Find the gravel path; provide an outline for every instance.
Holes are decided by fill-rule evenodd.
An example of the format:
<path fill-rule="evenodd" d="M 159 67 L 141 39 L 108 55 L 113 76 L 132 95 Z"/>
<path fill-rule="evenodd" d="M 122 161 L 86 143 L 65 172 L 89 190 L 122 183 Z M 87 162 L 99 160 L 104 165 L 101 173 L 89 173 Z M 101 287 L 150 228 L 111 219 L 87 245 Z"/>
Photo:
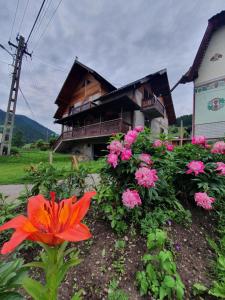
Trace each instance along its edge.
<path fill-rule="evenodd" d="M 0 185 L 0 193 L 2 193 L 7 196 L 8 196 L 7 200 L 9 201 L 13 201 L 17 199 L 19 195 L 24 189 L 25 185 L 21 184 L 13 184 L 8 185 Z M 99 175 L 97 174 L 90 174 L 86 179 L 86 183 L 87 189 L 88 191 L 88 187 L 93 187 L 94 185 L 98 185 L 99 181 Z M 30 189 L 32 185 L 28 185 L 28 186 Z"/>

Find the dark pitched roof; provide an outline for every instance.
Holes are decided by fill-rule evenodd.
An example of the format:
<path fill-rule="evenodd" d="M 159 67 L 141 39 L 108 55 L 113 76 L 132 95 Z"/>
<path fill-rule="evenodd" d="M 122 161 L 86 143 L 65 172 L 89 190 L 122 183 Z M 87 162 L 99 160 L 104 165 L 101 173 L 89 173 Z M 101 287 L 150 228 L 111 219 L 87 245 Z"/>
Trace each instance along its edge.
<path fill-rule="evenodd" d="M 74 85 L 74 78 L 76 78 L 77 71 L 83 72 L 81 71 L 86 71 L 92 74 L 95 78 L 109 89 L 109 91 L 115 90 L 117 88 L 99 74 L 97 72 L 83 64 L 77 60 L 76 59 L 63 85 L 59 93 L 55 102 L 56 104 L 60 104 L 61 100 L 68 96 L 68 91 L 72 90 L 70 89 L 71 85 Z"/>
<path fill-rule="evenodd" d="M 225 25 L 225 11 L 221 11 L 221 12 L 215 15 L 211 18 L 208 21 L 208 25 L 200 45 L 196 55 L 193 63 L 189 70 L 183 75 L 179 81 L 179 83 L 185 83 L 190 82 L 194 80 L 198 77 L 198 71 L 204 56 L 209 44 L 213 34 L 217 29 L 224 25 Z"/>

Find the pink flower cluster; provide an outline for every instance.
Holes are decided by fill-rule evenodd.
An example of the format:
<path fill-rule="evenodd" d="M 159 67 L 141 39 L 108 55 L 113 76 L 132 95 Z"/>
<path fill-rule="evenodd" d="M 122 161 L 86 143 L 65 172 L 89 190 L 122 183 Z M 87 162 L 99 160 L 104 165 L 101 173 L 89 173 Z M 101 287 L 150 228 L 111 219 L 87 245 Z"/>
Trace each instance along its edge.
<path fill-rule="evenodd" d="M 132 190 L 128 189 L 127 190 L 123 192 L 122 199 L 122 201 L 124 205 L 125 206 L 129 208 L 134 208 L 134 207 L 142 204 L 141 198 L 140 197 L 137 191 L 136 190 Z"/>
<path fill-rule="evenodd" d="M 158 180 L 157 171 L 154 169 L 150 169 L 146 167 L 140 167 L 135 173 L 135 178 L 140 186 L 142 186 L 148 188 L 153 187 L 155 186 L 155 182 Z"/>
<path fill-rule="evenodd" d="M 174 145 L 170 144 L 168 141 L 164 142 L 160 140 L 155 140 L 153 144 L 153 147 L 156 148 L 160 147 L 165 146 L 167 151 L 173 151 L 174 149 Z"/>
<path fill-rule="evenodd" d="M 159 140 L 155 140 L 153 143 L 153 147 L 157 148 L 163 146 L 163 141 Z"/>
<path fill-rule="evenodd" d="M 116 167 L 118 164 L 118 155 L 113 153 L 109 153 L 107 157 L 107 161 L 113 168 L 117 168 Z"/>
<path fill-rule="evenodd" d="M 135 130 L 129 130 L 126 135 L 125 134 L 124 141 L 125 147 L 130 148 L 131 146 L 136 140 L 138 136 L 138 132 Z"/>
<path fill-rule="evenodd" d="M 123 146 L 121 142 L 117 140 L 113 140 L 107 147 L 110 151 L 110 152 L 115 154 L 118 155 L 120 154 L 123 149 Z"/>
<path fill-rule="evenodd" d="M 216 164 L 217 166 L 216 171 L 219 171 L 219 175 L 221 175 L 225 176 L 225 163 L 221 162 L 217 162 Z"/>
<path fill-rule="evenodd" d="M 136 140 L 138 136 L 138 134 L 144 130 L 144 126 L 138 126 L 133 129 L 135 130 L 129 130 L 125 136 L 124 139 L 124 144 L 117 140 L 114 140 L 109 144 L 107 148 L 108 148 L 110 152 L 107 157 L 107 162 L 115 169 L 118 164 L 119 157 L 121 154 L 121 159 L 122 161 L 126 161 L 130 159 L 132 157 L 132 153 L 131 149 L 130 149 L 132 145 Z"/>
<path fill-rule="evenodd" d="M 139 159 L 142 163 L 141 162 L 141 166 L 145 166 L 147 165 L 149 166 L 153 164 L 153 160 L 152 162 L 151 157 L 149 154 L 143 153 L 139 155 Z"/>
<path fill-rule="evenodd" d="M 196 176 L 201 173 L 205 173 L 204 170 L 205 167 L 203 162 L 201 161 L 190 161 L 192 162 L 188 163 L 188 166 L 187 164 L 188 170 L 187 169 L 186 174 L 189 174 L 194 173 L 195 175 Z"/>
<path fill-rule="evenodd" d="M 125 161 L 130 159 L 132 155 L 132 153 L 131 149 L 128 149 L 124 148 L 121 153 L 121 160 Z"/>
<path fill-rule="evenodd" d="M 198 192 L 197 194 L 196 192 L 194 198 L 197 205 L 198 206 L 200 206 L 207 210 L 211 210 L 212 208 L 212 203 L 214 203 L 215 199 L 216 198 L 210 197 L 206 194 L 208 193 L 202 192 Z"/>
<path fill-rule="evenodd" d="M 225 142 L 223 141 L 219 141 L 215 143 L 212 148 L 211 153 L 218 154 L 225 154 Z"/>
<path fill-rule="evenodd" d="M 139 125 L 138 127 L 137 125 L 134 129 L 135 131 L 139 133 L 140 132 L 144 131 L 144 126 Z"/>
<path fill-rule="evenodd" d="M 199 145 L 205 147 L 206 145 L 206 137 L 204 136 L 193 136 L 192 139 L 192 144 Z"/>

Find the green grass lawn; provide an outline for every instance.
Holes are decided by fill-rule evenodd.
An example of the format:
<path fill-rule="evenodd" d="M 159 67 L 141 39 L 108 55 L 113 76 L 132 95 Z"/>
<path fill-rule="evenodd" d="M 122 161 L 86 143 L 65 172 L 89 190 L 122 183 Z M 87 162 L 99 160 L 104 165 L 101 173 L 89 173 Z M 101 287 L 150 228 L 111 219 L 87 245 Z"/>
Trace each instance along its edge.
<path fill-rule="evenodd" d="M 29 167 L 32 164 L 37 164 L 41 162 L 49 162 L 49 151 L 40 151 L 34 150 L 32 151 L 21 151 L 18 156 L 0 156 L 0 185 L 3 184 L 29 183 L 24 179 L 25 173 L 25 169 Z M 65 154 L 53 153 L 53 164 L 56 168 L 61 169 L 63 168 L 68 171 L 71 167 L 71 155 Z M 86 168 L 89 173 L 98 173 L 100 169 L 104 163 L 102 159 L 97 161 L 92 161 L 84 162 L 80 163 Z"/>

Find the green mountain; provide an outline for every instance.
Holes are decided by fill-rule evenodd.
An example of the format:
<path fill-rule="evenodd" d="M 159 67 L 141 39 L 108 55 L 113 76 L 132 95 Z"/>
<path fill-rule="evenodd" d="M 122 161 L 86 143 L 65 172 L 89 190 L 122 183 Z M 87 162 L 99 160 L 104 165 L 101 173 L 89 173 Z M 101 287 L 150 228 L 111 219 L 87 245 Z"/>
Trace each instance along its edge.
<path fill-rule="evenodd" d="M 40 139 L 45 140 L 47 140 L 51 135 L 55 135 L 55 132 L 47 128 L 35 121 L 23 115 L 16 115 L 15 119 L 14 136 L 14 137 L 19 134 L 22 135 L 23 141 L 25 143 L 31 143 L 36 141 Z M 4 131 L 3 130 L 3 126 L 5 119 L 5 115 L 6 113 L 0 109 L 0 132 Z"/>

